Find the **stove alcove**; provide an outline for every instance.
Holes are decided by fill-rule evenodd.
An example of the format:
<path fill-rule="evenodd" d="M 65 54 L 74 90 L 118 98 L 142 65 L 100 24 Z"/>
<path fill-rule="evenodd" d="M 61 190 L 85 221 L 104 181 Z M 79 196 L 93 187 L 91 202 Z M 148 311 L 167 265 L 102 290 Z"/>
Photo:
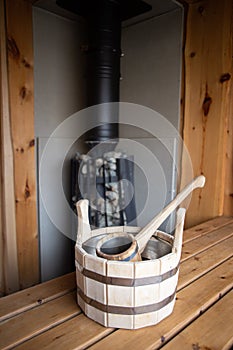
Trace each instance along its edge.
<path fill-rule="evenodd" d="M 120 101 L 137 104 L 148 107 L 160 113 L 178 130 L 180 121 L 180 98 L 183 20 L 183 9 L 171 0 L 150 0 L 153 10 L 149 17 L 145 16 L 122 22 L 122 51 L 124 55 L 121 60 Z M 71 115 L 85 107 L 85 56 L 82 48 L 86 41 L 86 24 L 82 19 L 58 8 L 54 1 L 40 0 L 33 11 L 34 42 L 35 96 L 35 132 L 37 140 L 37 162 L 38 184 L 40 180 L 40 161 L 47 142 L 51 134 L 59 124 Z M 143 146 L 153 154 L 157 160 L 155 165 L 156 173 L 153 190 L 144 181 L 145 174 L 134 168 L 135 199 L 137 214 L 137 226 L 143 226 L 168 202 L 176 195 L 177 167 L 179 157 L 179 145 L 176 135 L 171 132 L 165 133 L 156 138 L 149 133 L 136 127 L 130 127 L 124 124 L 124 117 L 121 115 L 119 133 L 120 137 L 132 141 L 125 144 L 124 151 L 133 156 L 136 163 L 140 163 L 140 152 L 135 153 L 134 142 Z M 40 243 L 40 256 L 41 278 L 43 282 L 72 270 L 74 266 L 73 251 L 74 242 L 65 236 L 50 219 L 43 204 L 38 188 L 38 219 Z M 58 163 L 63 165 L 63 180 L 65 193 L 69 194 L 70 160 L 76 151 L 70 150 L 64 162 L 58 156 L 54 160 L 54 174 Z M 64 225 L 75 233 L 76 224 L 69 217 L 63 217 Z M 59 147 L 68 140 L 61 135 L 55 141 Z M 162 228 L 168 231 L 172 229 L 173 223 L 173 218 Z M 79 140 L 76 145 L 80 154 L 86 152 Z M 150 169 L 150 159 L 144 158 L 144 169 Z M 146 193 L 150 188 L 150 194 Z M 53 193 L 47 194 L 52 197 Z"/>

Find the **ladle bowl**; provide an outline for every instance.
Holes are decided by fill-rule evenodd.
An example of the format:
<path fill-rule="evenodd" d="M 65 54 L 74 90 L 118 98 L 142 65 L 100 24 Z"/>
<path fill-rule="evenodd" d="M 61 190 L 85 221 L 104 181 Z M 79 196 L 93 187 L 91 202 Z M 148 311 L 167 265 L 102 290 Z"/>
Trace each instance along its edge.
<path fill-rule="evenodd" d="M 167 254 L 171 253 L 173 243 L 174 239 L 173 235 L 167 234 L 159 230 L 157 230 L 154 235 L 150 239 L 141 255 L 141 260 L 148 260 L 157 259 Z M 94 256 L 98 256 L 96 251 L 98 242 L 104 242 L 101 240 L 111 235 L 110 233 L 99 234 L 99 229 L 92 231 L 94 235 L 82 244 L 82 248 L 89 254 Z M 119 254 L 118 248 L 115 251 L 115 243 L 114 246 L 109 248 L 114 249 L 114 251 L 105 250 L 104 253 L 110 255 Z M 140 229 L 138 226 L 134 228 L 130 227 L 131 231 L 130 236 L 131 234 L 134 238 Z M 118 236 L 122 234 L 122 230 L 118 232 L 113 233 Z M 118 241 L 117 247 L 121 246 Z M 127 227 L 123 228 L 127 231 Z M 133 228 L 135 232 L 132 231 Z M 108 241 L 111 243 L 111 240 Z M 131 241 L 127 242 L 130 243 Z M 101 245 L 101 243 L 98 244 Z M 96 231 L 96 236 L 95 234 Z M 123 246 L 124 248 L 124 243 Z"/>
<path fill-rule="evenodd" d="M 130 234 L 118 233 L 112 233 L 99 240 L 96 246 L 96 251 L 98 256 L 107 259 L 111 260 L 128 261 L 141 261 L 141 256 L 138 251 L 137 241 L 135 240 L 134 236 Z"/>

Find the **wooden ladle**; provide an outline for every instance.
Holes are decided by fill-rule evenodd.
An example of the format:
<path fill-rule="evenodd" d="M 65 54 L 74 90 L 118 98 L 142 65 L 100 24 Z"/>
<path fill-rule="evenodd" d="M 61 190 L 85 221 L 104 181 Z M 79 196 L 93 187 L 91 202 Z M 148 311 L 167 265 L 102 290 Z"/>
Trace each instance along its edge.
<path fill-rule="evenodd" d="M 205 183 L 205 177 L 202 175 L 197 177 L 188 184 L 175 198 L 142 229 L 135 237 L 127 233 L 116 233 L 110 234 L 103 238 L 99 240 L 96 246 L 96 252 L 98 256 L 110 260 L 133 261 L 137 260 L 141 260 L 141 254 L 145 248 L 148 242 L 158 228 L 164 221 L 181 203 L 194 189 L 203 187 Z"/>

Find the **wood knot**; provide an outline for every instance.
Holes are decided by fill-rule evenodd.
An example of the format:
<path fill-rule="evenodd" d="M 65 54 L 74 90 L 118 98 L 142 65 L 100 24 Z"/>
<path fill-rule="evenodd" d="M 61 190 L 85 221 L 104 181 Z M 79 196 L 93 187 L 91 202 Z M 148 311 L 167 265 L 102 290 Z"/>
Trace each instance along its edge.
<path fill-rule="evenodd" d="M 26 201 L 30 196 L 31 195 L 29 186 L 28 181 L 28 180 L 27 178 L 24 192 L 24 197 Z"/>
<path fill-rule="evenodd" d="M 212 99 L 208 94 L 208 92 L 206 92 L 204 100 L 202 106 L 202 108 L 204 112 L 204 116 L 207 116 L 209 112 L 212 101 Z"/>
<path fill-rule="evenodd" d="M 7 48 L 10 55 L 13 59 L 18 60 L 19 60 L 20 56 L 20 52 L 18 47 L 15 41 L 12 37 L 8 37 L 7 40 Z"/>
<path fill-rule="evenodd" d="M 35 143 L 35 140 L 33 138 L 29 143 L 29 147 L 34 147 Z"/>
<path fill-rule="evenodd" d="M 161 336 L 161 343 L 164 343 L 165 341 L 165 337 L 163 336 Z"/>
<path fill-rule="evenodd" d="M 192 349 L 195 350 L 200 350 L 201 349 L 198 343 L 194 344 L 192 344 Z"/>
<path fill-rule="evenodd" d="M 20 88 L 19 95 L 21 99 L 21 103 L 24 103 L 22 102 L 28 100 L 31 94 L 30 90 L 27 87 L 23 86 Z"/>
<path fill-rule="evenodd" d="M 192 58 L 196 56 L 196 53 L 195 52 L 191 52 L 190 55 L 191 59 Z"/>
<path fill-rule="evenodd" d="M 219 80 L 220 83 L 223 83 L 230 80 L 231 78 L 231 74 L 229 73 L 225 73 L 223 74 L 222 74 Z"/>
<path fill-rule="evenodd" d="M 16 148 L 16 152 L 24 153 L 24 148 L 22 147 L 18 148 Z"/>
<path fill-rule="evenodd" d="M 24 58 L 23 58 L 21 62 L 22 62 L 23 66 L 26 68 L 30 68 L 31 66 L 29 62 Z"/>
<path fill-rule="evenodd" d="M 27 94 L 27 89 L 24 85 L 23 87 L 21 87 L 19 94 L 22 100 L 24 100 L 26 98 Z"/>

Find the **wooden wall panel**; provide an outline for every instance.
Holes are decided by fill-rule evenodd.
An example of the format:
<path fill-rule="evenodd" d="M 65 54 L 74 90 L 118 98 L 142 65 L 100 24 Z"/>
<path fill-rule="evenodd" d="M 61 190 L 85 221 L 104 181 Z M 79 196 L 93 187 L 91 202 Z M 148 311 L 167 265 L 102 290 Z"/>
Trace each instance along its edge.
<path fill-rule="evenodd" d="M 3 251 L 4 253 L 3 246 L 3 231 L 2 212 L 3 208 L 2 203 L 2 181 L 0 181 L 0 297 L 2 297 L 5 293 L 5 287 L 3 263 Z M 0 149 L 0 169 L 1 179 L 2 177 L 2 152 L 1 154 L 2 146 Z M 2 98 L 0 98 L 0 105 L 1 115 L 0 120 L 2 120 Z M 1 121 L 0 124 L 0 135 L 2 135 L 1 126 Z M 0 78 L 2 81 L 1 76 L 1 68 L 0 71 Z M 1 89 L 1 85 L 0 87 L 0 93 L 2 97 Z M 1 65 L 1 59 L 0 61 L 0 67 Z M 0 51 L 1 49 L 1 44 L 0 46 Z M 1 27 L 1 23 L 0 25 Z"/>
<path fill-rule="evenodd" d="M 5 8 L 4 0 L 0 0 L 0 51 L 1 53 L 0 58 L 1 63 L 0 68 L 0 75 L 1 81 L 0 86 L 1 98 L 1 119 L 0 123 L 1 133 L 1 147 L 0 151 L 1 165 L 1 229 L 1 235 L 0 256 L 1 260 L 0 275 L 0 280 L 1 294 L 10 293 L 19 289 L 18 263 L 17 252 L 16 224 L 15 211 L 14 177 L 14 170 L 13 153 L 11 129 L 10 113 L 9 109 L 8 76 L 7 70 L 6 33 Z"/>
<path fill-rule="evenodd" d="M 231 86 L 231 103 L 229 116 L 227 124 L 227 138 L 226 159 L 226 170 L 225 187 L 224 208 L 223 213 L 225 216 L 229 216 L 233 215 L 233 86 Z"/>
<path fill-rule="evenodd" d="M 226 174 L 226 153 L 228 129 L 230 98 L 230 88 L 232 80 L 232 0 L 205 0 L 200 2 L 189 5 L 188 9 L 186 31 L 185 62 L 185 96 L 183 137 L 191 157 L 195 175 L 204 174 L 207 180 L 204 189 L 194 192 L 187 214 L 186 223 L 187 227 L 224 213 L 224 198 Z M 182 182 L 186 183 L 185 164 L 183 166 Z"/>
<path fill-rule="evenodd" d="M 226 170 L 225 187 L 224 208 L 223 214 L 226 216 L 232 216 L 233 214 L 233 84 L 231 84 L 230 99 L 231 102 L 230 105 L 229 117 L 227 123 L 227 132 L 226 165 Z M 233 32 L 233 15 L 232 17 L 232 34 Z M 233 54 L 232 56 L 232 68 L 233 66 Z M 232 46 L 233 48 L 233 34 L 232 37 Z M 233 76 L 233 67 L 232 69 L 232 78 Z"/>
<path fill-rule="evenodd" d="M 33 69 L 33 43 L 32 20 L 32 5 L 28 2 L 24 0 L 6 0 L 7 33 L 8 59 L 9 89 L 10 106 L 11 124 L 11 129 L 13 145 L 14 167 L 15 197 L 17 238 L 20 289 L 32 285 L 38 282 L 39 278 L 38 247 L 36 210 L 36 187 L 35 164 L 34 113 Z"/>

